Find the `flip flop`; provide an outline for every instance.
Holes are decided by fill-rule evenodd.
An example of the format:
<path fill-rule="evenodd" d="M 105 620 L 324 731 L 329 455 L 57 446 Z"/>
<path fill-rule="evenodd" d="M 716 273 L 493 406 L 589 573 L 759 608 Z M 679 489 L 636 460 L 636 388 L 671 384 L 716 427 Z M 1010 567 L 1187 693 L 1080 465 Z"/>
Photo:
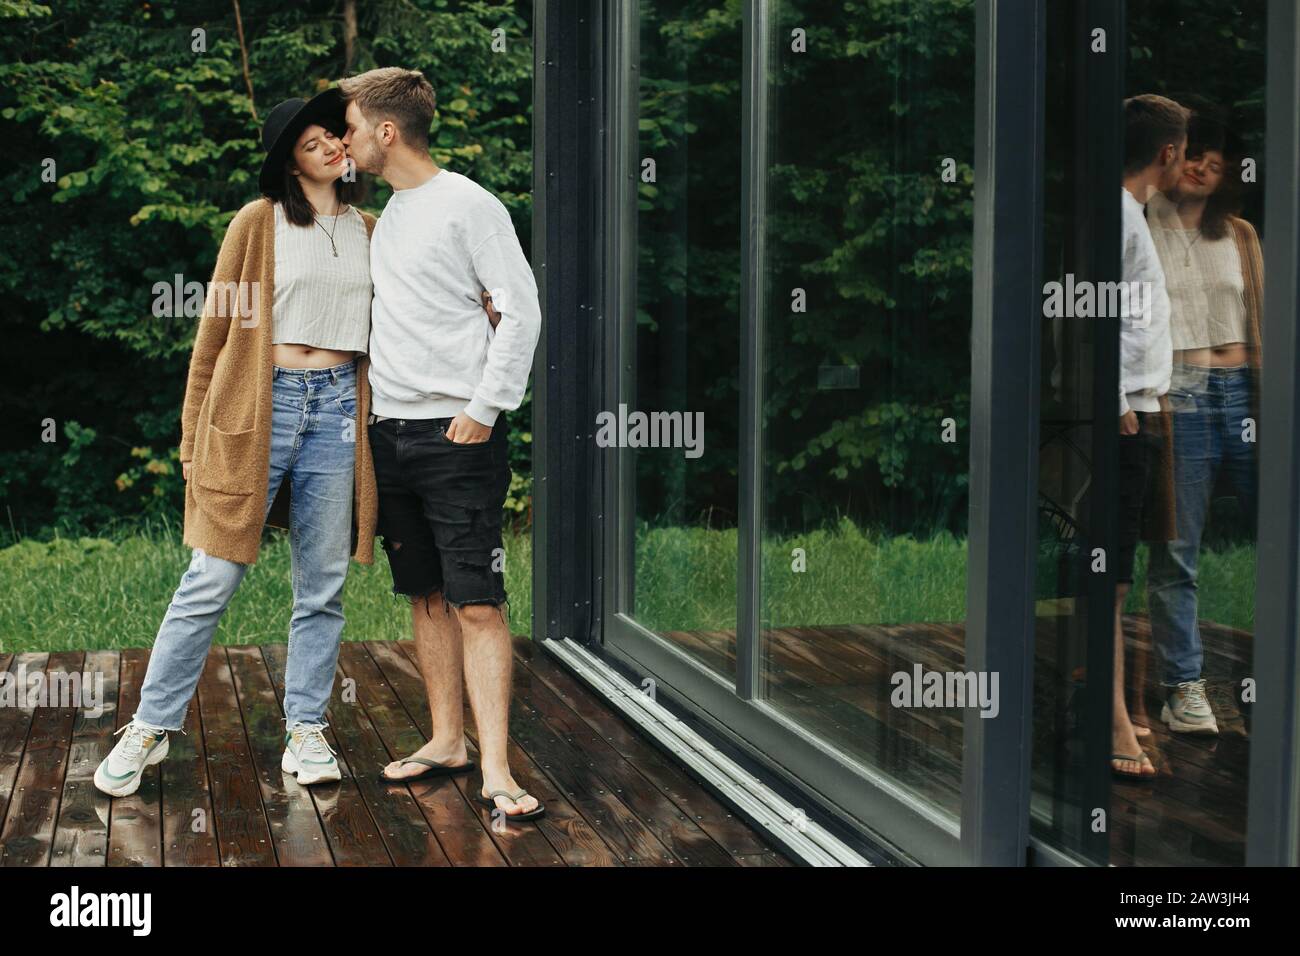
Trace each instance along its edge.
<path fill-rule="evenodd" d="M 410 756 L 400 760 L 398 764 L 403 765 L 410 763 L 424 765 L 427 769 L 415 775 L 400 778 L 387 776 L 381 769 L 381 779 L 389 783 L 404 784 L 433 777 L 448 776 L 471 772 L 476 768 L 473 760 L 468 760 L 465 764 L 457 766 L 446 766 L 425 758 Z"/>
<path fill-rule="evenodd" d="M 1116 753 L 1111 755 L 1111 761 L 1117 761 L 1135 762 L 1141 766 L 1145 764 L 1154 767 L 1145 751 L 1139 750 L 1138 755 L 1128 755 Z M 1120 770 L 1112 765 L 1111 770 L 1114 775 L 1121 778 L 1131 780 L 1153 780 L 1158 775 L 1154 772 L 1150 774 L 1140 772 L 1136 773 Z"/>
<path fill-rule="evenodd" d="M 540 801 L 534 810 L 517 814 L 510 814 L 495 803 L 496 796 L 505 796 L 513 802 L 517 803 L 529 793 L 521 787 L 517 792 L 513 793 L 504 789 L 495 790 L 484 796 L 481 791 L 476 793 L 476 798 L 479 803 L 491 810 L 501 810 L 505 815 L 507 820 L 520 821 L 525 821 L 537 819 L 545 814 L 545 805 Z"/>

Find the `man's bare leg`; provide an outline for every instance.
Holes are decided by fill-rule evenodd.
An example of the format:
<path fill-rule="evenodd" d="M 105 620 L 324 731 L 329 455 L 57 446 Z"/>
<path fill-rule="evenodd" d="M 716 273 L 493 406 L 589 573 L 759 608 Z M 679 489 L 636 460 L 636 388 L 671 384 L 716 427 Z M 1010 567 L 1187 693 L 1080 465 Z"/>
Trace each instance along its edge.
<path fill-rule="evenodd" d="M 448 766 L 463 765 L 467 759 L 463 722 L 463 695 L 462 688 L 463 648 L 459 624 L 455 615 L 449 614 L 441 592 L 412 600 L 412 625 L 419 666 L 425 685 L 432 718 L 430 740 L 414 754 Z M 385 775 L 395 779 L 417 775 L 428 768 L 419 764 L 401 764 L 395 761 L 385 767 Z"/>
<path fill-rule="evenodd" d="M 1135 690 L 1132 704 L 1129 709 L 1130 717 L 1136 736 L 1139 740 L 1151 736 L 1151 721 L 1146 708 L 1147 664 L 1149 654 L 1144 648 L 1134 646 L 1132 656 L 1131 683 Z"/>
<path fill-rule="evenodd" d="M 1112 754 L 1133 755 L 1134 759 L 1111 759 L 1111 765 L 1116 771 L 1133 776 L 1154 776 L 1155 770 L 1149 759 L 1142 753 L 1127 709 L 1124 678 L 1124 637 L 1122 629 L 1122 613 L 1129 589 L 1127 582 L 1116 585 L 1114 616 L 1114 638 Z"/>
<path fill-rule="evenodd" d="M 507 754 L 508 726 L 513 657 L 509 629 L 500 607 L 492 605 L 467 605 L 459 609 L 460 627 L 463 636 L 465 680 L 477 730 L 483 781 L 483 795 L 502 788 L 514 792 L 520 788 L 509 770 Z M 503 796 L 496 797 L 497 805 L 511 815 L 530 812 L 538 807 L 537 799 L 529 794 L 516 803 Z"/>

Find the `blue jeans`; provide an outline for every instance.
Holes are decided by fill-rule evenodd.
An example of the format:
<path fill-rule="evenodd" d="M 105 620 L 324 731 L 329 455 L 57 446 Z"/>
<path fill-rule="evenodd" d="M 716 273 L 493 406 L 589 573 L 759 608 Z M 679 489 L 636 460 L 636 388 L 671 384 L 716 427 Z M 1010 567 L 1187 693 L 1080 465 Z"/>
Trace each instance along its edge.
<path fill-rule="evenodd" d="M 1176 541 L 1151 545 L 1148 578 L 1148 598 L 1153 636 L 1164 684 L 1170 686 L 1202 677 L 1203 653 L 1198 618 L 1197 581 L 1199 552 L 1213 490 L 1220 473 L 1226 476 L 1252 528 L 1255 520 L 1257 472 L 1255 442 L 1243 440 L 1244 420 L 1250 417 L 1252 374 L 1249 368 L 1213 368 L 1175 364 L 1168 398 L 1172 407 L 1177 534 Z"/>
<path fill-rule="evenodd" d="M 322 723 L 333 685 L 343 621 L 341 595 L 350 560 L 356 429 L 356 364 L 316 370 L 274 369 L 273 405 L 267 514 L 283 480 L 291 483 L 290 531 L 293 607 L 289 628 L 284 709 L 288 723 Z M 179 731 L 202 672 L 217 625 L 248 568 L 196 549 L 175 593 L 155 640 L 135 719 L 150 726 Z"/>

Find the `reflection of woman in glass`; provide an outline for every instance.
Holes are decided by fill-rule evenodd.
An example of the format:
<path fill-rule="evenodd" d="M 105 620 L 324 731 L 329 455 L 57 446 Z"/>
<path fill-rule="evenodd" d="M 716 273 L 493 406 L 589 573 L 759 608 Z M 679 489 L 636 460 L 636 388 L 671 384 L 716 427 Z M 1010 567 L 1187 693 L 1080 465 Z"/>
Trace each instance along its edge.
<path fill-rule="evenodd" d="M 1219 728 L 1205 693 L 1202 646 L 1198 620 L 1197 579 L 1200 547 L 1213 489 L 1221 479 L 1231 485 L 1250 529 L 1255 521 L 1257 396 L 1262 295 L 1262 253 L 1254 227 L 1237 215 L 1241 206 L 1241 156 L 1224 125 L 1200 112 L 1190 120 L 1186 166 L 1177 187 L 1164 196 L 1157 194 L 1148 206 L 1149 226 L 1165 273 L 1170 300 L 1174 363 L 1169 397 L 1173 422 L 1177 539 L 1167 544 L 1152 544 L 1147 584 L 1153 636 L 1166 697 L 1161 717 L 1174 732 L 1216 734 Z"/>

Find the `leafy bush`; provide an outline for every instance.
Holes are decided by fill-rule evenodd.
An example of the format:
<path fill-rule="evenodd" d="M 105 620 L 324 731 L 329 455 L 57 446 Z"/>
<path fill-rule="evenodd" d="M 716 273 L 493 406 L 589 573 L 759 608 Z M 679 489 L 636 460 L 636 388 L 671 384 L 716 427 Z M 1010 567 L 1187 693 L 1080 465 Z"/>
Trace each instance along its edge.
<path fill-rule="evenodd" d="M 479 181 L 505 202 L 527 251 L 531 208 L 531 3 L 406 0 L 399 4 L 355 4 L 359 28 L 349 65 L 337 0 L 245 0 L 240 4 L 254 98 L 250 104 L 232 5 L 226 0 L 192 0 L 179 6 L 138 0 L 66 0 L 56 6 L 6 0 L 0 4 L 0 129 L 9 150 L 0 178 L 6 256 L 0 258 L 0 287 L 7 300 L 0 327 L 13 360 L 5 386 L 8 428 L 0 445 L 0 487 L 8 535 L 97 528 L 116 517 L 180 512 L 183 500 L 175 453 L 194 319 L 153 315 L 155 282 L 208 281 L 224 230 L 236 209 L 256 196 L 256 174 L 262 159 L 259 118 L 286 97 L 311 95 L 346 73 L 395 63 L 423 70 L 434 85 L 440 106 L 431 131 L 434 159 Z M 512 416 L 512 509 L 526 517 L 530 452 L 528 403 Z M 390 192 L 379 185 L 365 206 L 378 213 Z M 491 30 L 504 28 L 505 53 L 493 53 Z M 55 422 L 56 441 L 41 441 L 45 421 Z"/>

